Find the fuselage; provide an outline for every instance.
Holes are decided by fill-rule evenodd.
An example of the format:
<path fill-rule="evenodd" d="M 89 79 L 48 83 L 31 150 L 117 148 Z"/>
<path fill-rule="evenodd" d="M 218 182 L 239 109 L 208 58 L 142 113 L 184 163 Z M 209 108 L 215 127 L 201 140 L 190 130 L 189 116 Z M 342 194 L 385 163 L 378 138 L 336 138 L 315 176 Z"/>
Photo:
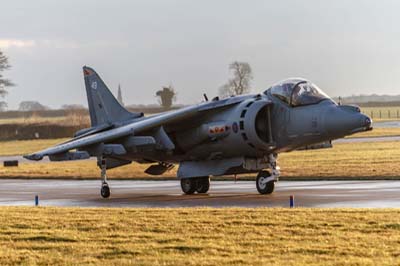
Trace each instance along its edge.
<path fill-rule="evenodd" d="M 238 96 L 232 99 L 239 103 L 214 110 L 192 118 L 184 122 L 173 123 L 164 127 L 166 133 L 175 146 L 174 151 L 165 151 L 151 147 L 136 150 L 125 155 L 125 159 L 144 161 L 163 161 L 172 162 L 210 160 L 239 157 L 261 158 L 271 153 L 277 153 L 294 150 L 305 146 L 333 140 L 362 131 L 371 129 L 371 118 L 361 113 L 359 108 L 354 106 L 345 106 L 337 104 L 311 83 L 302 79 L 291 79 L 272 87 L 261 94 Z M 289 99 L 285 99 L 276 93 L 285 93 Z M 142 136 L 151 135 L 153 132 L 143 132 Z M 297 89 L 300 93 L 305 90 L 302 95 L 294 95 Z M 283 88 L 288 89 L 286 92 L 278 91 Z M 312 95 L 307 96 L 307 89 Z M 297 97 L 295 105 L 293 97 Z M 296 89 L 299 84 L 303 87 Z"/>

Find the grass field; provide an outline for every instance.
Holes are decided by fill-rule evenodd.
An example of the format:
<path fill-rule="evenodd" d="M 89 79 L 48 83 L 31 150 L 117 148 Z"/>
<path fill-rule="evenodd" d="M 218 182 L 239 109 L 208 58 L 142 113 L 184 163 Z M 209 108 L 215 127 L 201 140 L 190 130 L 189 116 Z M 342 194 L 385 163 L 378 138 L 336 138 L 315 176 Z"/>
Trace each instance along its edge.
<path fill-rule="evenodd" d="M 48 147 L 52 146 L 65 141 L 69 139 L 38 139 L 36 140 L 11 141 L 8 141 L 0 142 L 0 156 L 21 155 L 27 154 L 30 153 L 41 150 Z"/>
<path fill-rule="evenodd" d="M 326 149 L 306 151 L 299 151 L 280 154 L 279 161 L 282 171 L 284 177 L 292 177 L 308 179 L 311 178 L 339 178 L 341 179 L 352 178 L 356 179 L 361 178 L 370 178 L 374 179 L 385 178 L 400 178 L 400 142 L 367 142 L 363 143 L 346 143 L 334 144 L 333 149 Z"/>
<path fill-rule="evenodd" d="M 334 144 L 334 148 L 330 149 L 299 151 L 279 154 L 278 162 L 282 169 L 282 178 L 313 179 L 353 179 L 400 178 L 400 142 L 353 143 L 346 143 Z M 0 177 L 58 178 L 99 178 L 99 170 L 94 159 L 87 161 L 58 162 L 44 163 L 21 163 L 19 167 L 11 167 L 5 168 L 0 165 Z M 176 175 L 176 168 L 160 177 L 151 176 L 144 174 L 144 170 L 149 166 L 134 163 L 129 165 L 109 170 L 107 175 L 111 178 L 151 178 L 155 179 L 166 178 L 174 178 Z M 24 146 L 28 147 L 27 142 Z"/>
<path fill-rule="evenodd" d="M 394 209 L 385 210 L 327 209 L 229 209 L 189 208 L 179 209 L 108 209 L 20 207 L 1 207 L 0 212 L 0 265 L 144 265 L 335 265 L 400 265 L 400 210 Z"/>

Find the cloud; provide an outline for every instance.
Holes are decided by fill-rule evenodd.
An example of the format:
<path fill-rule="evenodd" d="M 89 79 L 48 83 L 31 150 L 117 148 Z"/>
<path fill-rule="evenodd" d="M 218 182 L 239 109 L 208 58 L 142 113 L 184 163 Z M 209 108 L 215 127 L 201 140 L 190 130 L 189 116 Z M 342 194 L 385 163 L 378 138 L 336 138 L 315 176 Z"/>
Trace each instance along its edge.
<path fill-rule="evenodd" d="M 9 48 L 14 47 L 21 48 L 32 47 L 36 45 L 36 42 L 33 40 L 27 40 L 9 39 L 0 39 L 0 48 Z"/>
<path fill-rule="evenodd" d="M 75 49 L 88 47 L 93 48 L 116 47 L 120 48 L 124 47 L 128 47 L 129 43 L 127 41 L 115 40 L 99 40 L 87 42 L 87 41 L 80 42 L 73 40 L 48 39 L 38 40 L 31 40 L 9 39 L 0 39 L 0 48 L 6 49 L 9 48 L 25 48 L 40 47 L 60 49 Z"/>
<path fill-rule="evenodd" d="M 129 43 L 125 41 L 115 40 L 104 40 L 86 41 L 66 40 L 53 39 L 51 40 L 40 40 L 36 43 L 40 46 L 44 46 L 48 48 L 65 49 L 91 48 L 117 47 L 118 48 L 124 47 L 128 47 Z"/>

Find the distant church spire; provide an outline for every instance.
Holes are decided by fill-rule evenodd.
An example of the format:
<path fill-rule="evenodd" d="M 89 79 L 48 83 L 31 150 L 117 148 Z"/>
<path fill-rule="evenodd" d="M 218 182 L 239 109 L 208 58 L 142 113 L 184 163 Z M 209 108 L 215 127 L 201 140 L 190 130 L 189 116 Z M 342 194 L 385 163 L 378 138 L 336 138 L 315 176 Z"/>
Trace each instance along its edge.
<path fill-rule="evenodd" d="M 123 107 L 124 105 L 122 97 L 122 93 L 120 83 L 118 86 L 118 94 L 117 99 L 119 103 L 120 103 Z"/>

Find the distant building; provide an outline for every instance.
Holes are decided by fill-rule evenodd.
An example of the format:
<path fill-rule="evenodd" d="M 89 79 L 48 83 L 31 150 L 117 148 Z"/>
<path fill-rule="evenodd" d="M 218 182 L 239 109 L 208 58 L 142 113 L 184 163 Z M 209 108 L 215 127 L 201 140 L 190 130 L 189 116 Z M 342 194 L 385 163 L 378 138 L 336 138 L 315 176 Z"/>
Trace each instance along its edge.
<path fill-rule="evenodd" d="M 118 86 L 118 92 L 117 99 L 119 103 L 123 106 L 124 106 L 123 100 L 122 97 L 122 93 L 120 83 Z"/>

